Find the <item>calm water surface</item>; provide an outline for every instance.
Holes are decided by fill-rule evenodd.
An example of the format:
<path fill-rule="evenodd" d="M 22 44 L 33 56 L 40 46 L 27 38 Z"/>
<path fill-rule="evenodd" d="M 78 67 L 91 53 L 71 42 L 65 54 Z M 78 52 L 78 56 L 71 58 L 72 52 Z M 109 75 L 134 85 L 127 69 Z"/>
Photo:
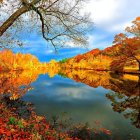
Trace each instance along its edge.
<path fill-rule="evenodd" d="M 7 73 L 0 73 L 0 93 L 5 93 L 10 91 L 12 94 L 10 99 L 15 99 L 20 98 L 26 102 L 30 102 L 34 104 L 35 110 L 38 115 L 42 115 L 48 117 L 46 118 L 51 120 L 52 116 L 60 116 L 60 119 L 64 114 L 72 118 L 72 122 L 76 124 L 79 123 L 88 123 L 93 129 L 99 126 L 94 122 L 100 122 L 100 126 L 105 128 L 111 130 L 112 134 L 111 139 L 116 140 L 140 140 L 140 76 L 132 75 L 124 74 L 126 75 L 115 75 L 110 73 L 104 72 L 99 72 L 80 70 L 65 70 L 61 72 L 57 75 L 55 69 L 54 72 L 51 69 L 49 74 L 40 74 L 36 71 L 27 71 Z"/>
<path fill-rule="evenodd" d="M 35 82 L 30 85 L 34 88 L 26 93 L 22 98 L 24 100 L 28 102 L 32 102 L 34 104 L 36 112 L 40 115 L 45 115 L 48 119 L 55 115 L 60 115 L 66 112 L 68 116 L 72 117 L 74 123 L 84 123 L 88 122 L 91 127 L 96 127 L 95 121 L 99 121 L 102 127 L 105 127 L 113 132 L 112 138 L 123 139 L 125 140 L 130 139 L 140 139 L 140 112 L 139 87 L 139 78 L 136 76 L 130 76 L 126 75 L 118 81 L 118 77 L 114 76 L 113 78 L 108 77 L 108 74 L 94 74 L 90 73 L 91 76 L 85 74 L 85 78 L 81 76 L 85 73 L 81 73 L 78 75 L 76 74 L 72 79 L 64 78 L 60 75 L 56 75 L 52 78 L 49 77 L 48 74 L 44 75 L 39 75 Z M 71 76 L 65 74 L 69 77 Z"/>

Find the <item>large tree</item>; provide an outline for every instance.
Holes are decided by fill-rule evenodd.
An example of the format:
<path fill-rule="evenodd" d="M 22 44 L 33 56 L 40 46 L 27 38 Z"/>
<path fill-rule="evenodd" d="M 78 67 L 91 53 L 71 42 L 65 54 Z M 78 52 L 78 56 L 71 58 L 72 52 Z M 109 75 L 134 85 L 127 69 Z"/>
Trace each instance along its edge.
<path fill-rule="evenodd" d="M 132 22 L 132 26 L 126 28 L 126 30 L 127 34 L 125 34 L 121 33 L 115 36 L 114 40 L 113 44 L 114 42 L 113 49 L 113 53 L 116 57 L 115 61 L 111 63 L 114 63 L 113 67 L 114 66 L 115 68 L 115 62 L 117 67 L 118 67 L 118 66 L 117 62 L 122 64 L 120 68 L 122 68 L 127 61 L 136 61 L 138 63 L 139 67 L 139 72 L 140 70 L 140 54 L 139 56 L 140 52 L 140 17 L 138 17 Z"/>
<path fill-rule="evenodd" d="M 82 9 L 84 5 L 85 0 L 32 0 L 2 0 L 0 3 L 0 36 L 1 38 L 0 42 L 0 46 L 2 46 L 3 38 L 10 38 L 8 42 L 8 43 L 17 35 L 17 31 L 19 31 L 23 30 L 23 34 L 28 28 L 33 29 L 40 31 L 40 32 L 45 40 L 49 41 L 53 46 L 56 46 L 58 42 L 61 44 L 70 41 L 74 41 L 75 43 L 86 44 L 86 40 L 87 40 L 85 36 L 87 27 L 89 27 L 89 20 L 88 15 L 83 14 Z M 21 45 L 18 41 L 17 44 Z"/>

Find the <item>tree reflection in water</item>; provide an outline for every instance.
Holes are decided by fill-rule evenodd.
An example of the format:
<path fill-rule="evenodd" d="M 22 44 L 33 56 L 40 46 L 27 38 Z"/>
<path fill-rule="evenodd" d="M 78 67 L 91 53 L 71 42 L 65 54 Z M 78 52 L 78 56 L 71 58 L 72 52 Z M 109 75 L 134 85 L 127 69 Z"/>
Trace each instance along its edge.
<path fill-rule="evenodd" d="M 37 79 L 38 75 L 37 73 L 29 71 L 13 71 L 11 72 L 7 72 L 9 73 L 5 72 L 0 74 L 0 94 L 7 95 L 9 95 L 11 100 L 15 100 L 21 97 L 25 94 L 26 94 L 26 92 L 32 89 L 31 84 L 33 82 Z"/>
<path fill-rule="evenodd" d="M 36 81 L 38 78 L 40 74 L 44 74 L 49 73 L 47 74 L 51 77 L 50 78 L 55 76 L 58 72 L 59 74 L 59 67 L 55 68 L 52 64 L 49 64 L 48 67 L 41 69 L 34 69 L 18 71 L 1 72 L 0 75 L 0 94 L 6 95 L 10 95 L 10 99 L 13 100 L 15 100 L 23 96 L 28 91 L 32 89 L 31 84 L 31 83 Z M 57 64 L 54 65 L 57 66 Z"/>
<path fill-rule="evenodd" d="M 132 124 L 136 126 L 138 128 L 140 128 L 140 75 L 131 75 L 127 74 L 117 75 L 112 73 L 106 72 L 100 72 L 81 70 L 71 70 L 73 71 L 68 70 L 64 70 L 61 75 L 65 75 L 65 76 L 74 80 L 77 82 L 81 82 L 86 84 L 92 87 L 96 88 L 100 86 L 101 86 L 107 89 L 111 89 L 113 91 L 109 93 L 106 96 L 112 103 L 113 110 L 120 113 L 123 113 L 125 118 L 129 118 L 131 120 Z"/>
<path fill-rule="evenodd" d="M 120 113 L 123 113 L 124 117 L 130 119 L 133 125 L 134 125 L 138 128 L 140 128 L 140 75 L 136 77 L 139 80 L 132 80 L 120 79 L 115 81 L 111 80 L 110 79 L 111 84 L 115 85 L 116 87 L 116 89 L 112 92 L 107 94 L 106 97 L 111 100 L 112 104 L 113 110 Z"/>
<path fill-rule="evenodd" d="M 17 71 L 10 73 L 1 73 L 0 76 L 0 93 L 1 95 L 10 94 L 10 98 L 11 100 L 15 100 L 23 96 L 28 91 L 32 89 L 31 84 L 32 82 L 36 81 L 39 75 L 43 73 L 44 75 L 47 71 L 51 78 L 52 77 L 57 74 L 57 73 L 63 77 L 67 77 L 76 81 L 77 82 L 81 82 L 86 84 L 92 87 L 96 88 L 99 86 L 101 86 L 106 89 L 110 89 L 113 91 L 109 93 L 106 96 L 112 103 L 113 110 L 120 113 L 123 113 L 125 117 L 130 119 L 133 125 L 134 125 L 138 128 L 140 128 L 140 74 L 139 76 L 135 75 L 127 75 L 129 74 L 119 75 L 111 74 L 108 72 L 98 72 L 87 70 L 75 70 L 70 69 L 60 70 L 52 68 L 44 72 L 34 71 Z"/>

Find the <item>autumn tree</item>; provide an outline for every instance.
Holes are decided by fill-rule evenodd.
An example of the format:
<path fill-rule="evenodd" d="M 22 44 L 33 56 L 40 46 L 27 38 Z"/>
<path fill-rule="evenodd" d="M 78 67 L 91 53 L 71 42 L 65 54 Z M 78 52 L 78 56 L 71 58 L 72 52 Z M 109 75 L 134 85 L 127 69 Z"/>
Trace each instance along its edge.
<path fill-rule="evenodd" d="M 133 61 L 133 60 L 137 62 L 139 66 L 139 72 L 140 70 L 140 55 L 139 57 L 140 51 L 140 17 L 136 18 L 132 23 L 134 24 L 131 26 L 126 28 L 126 30 L 127 34 L 125 34 L 121 33 L 115 36 L 114 40 L 113 44 L 114 42 L 113 50 L 112 48 L 115 57 L 117 58 L 118 62 L 121 61 L 123 60 L 121 59 L 126 59 L 126 61 Z M 129 34 L 131 35 L 129 38 Z"/>
<path fill-rule="evenodd" d="M 59 45 L 65 44 L 65 42 L 72 41 L 75 43 L 80 44 L 86 45 L 87 44 L 86 40 L 87 40 L 85 35 L 86 31 L 90 26 L 89 17 L 87 14 L 83 14 L 82 10 L 85 0 L 72 0 L 74 1 L 66 0 L 13 0 L 9 1 L 7 0 L 3 0 L 0 4 L 0 38 L 1 36 L 0 47 L 1 45 L 2 47 L 5 42 L 4 37 L 10 39 L 5 43 L 10 43 L 11 40 L 15 37 L 16 37 L 17 33 L 18 32 L 22 31 L 23 34 L 28 28 L 33 29 L 38 29 L 38 33 L 40 32 L 45 40 L 51 43 L 54 47 Z M 16 43 L 20 46 L 23 44 L 16 40 Z"/>
<path fill-rule="evenodd" d="M 10 50 L 6 49 L 2 51 L 0 51 L 0 64 L 1 70 L 5 71 L 16 70 L 25 70 L 29 69 L 27 70 L 31 69 L 34 70 L 32 69 L 36 70 L 34 69 L 38 70 L 36 69 L 40 70 L 44 64 L 39 61 L 38 58 L 30 54 L 25 54 L 19 53 L 15 54 Z"/>

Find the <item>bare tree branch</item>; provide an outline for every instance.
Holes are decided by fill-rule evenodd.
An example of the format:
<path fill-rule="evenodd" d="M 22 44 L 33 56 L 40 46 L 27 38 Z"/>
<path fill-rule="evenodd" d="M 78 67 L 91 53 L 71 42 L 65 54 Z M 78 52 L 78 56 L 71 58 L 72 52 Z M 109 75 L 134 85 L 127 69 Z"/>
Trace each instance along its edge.
<path fill-rule="evenodd" d="M 26 27 L 24 19 L 24 16 L 21 21 L 21 15 L 25 14 L 26 13 L 31 15 L 32 16 L 27 15 L 26 17 L 30 18 L 31 25 L 36 25 L 37 29 L 41 28 L 41 32 L 44 39 L 48 41 L 54 46 L 59 39 L 64 39 L 67 41 L 70 39 L 78 43 L 78 42 L 82 44 L 87 41 L 85 36 L 86 30 L 90 25 L 89 19 L 88 16 L 81 16 L 79 11 L 84 0 L 72 0 L 74 1 L 66 0 L 19 0 L 15 0 L 17 1 L 19 6 L 16 6 L 17 10 L 13 11 L 12 15 L 10 11 L 9 11 L 11 15 L 9 17 L 2 25 L 0 28 L 0 36 L 2 37 L 5 32 L 15 23 L 17 23 L 19 27 L 25 26 Z M 12 6 L 13 10 L 14 6 Z M 35 24 L 35 20 L 37 23 Z"/>

